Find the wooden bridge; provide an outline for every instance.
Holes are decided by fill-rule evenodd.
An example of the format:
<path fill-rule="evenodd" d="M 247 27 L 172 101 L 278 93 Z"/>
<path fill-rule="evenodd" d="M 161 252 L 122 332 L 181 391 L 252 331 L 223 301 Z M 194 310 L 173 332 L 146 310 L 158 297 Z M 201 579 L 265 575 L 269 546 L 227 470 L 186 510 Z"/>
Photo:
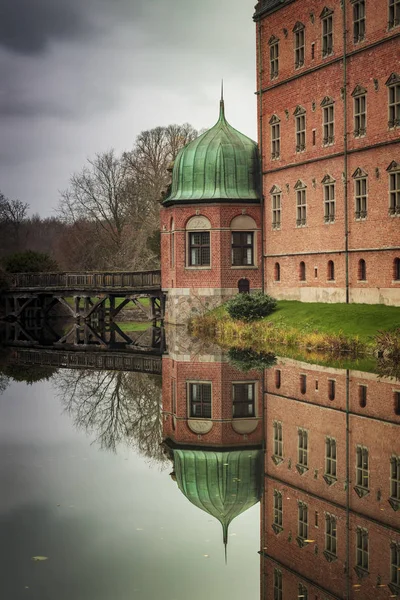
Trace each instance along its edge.
<path fill-rule="evenodd" d="M 138 298 L 149 297 L 149 310 L 147 316 L 149 320 L 163 320 L 165 311 L 165 297 L 161 290 L 161 270 L 153 271 L 127 272 L 65 272 L 43 273 L 21 273 L 12 275 L 10 289 L 4 294 L 5 300 L 6 318 L 20 318 L 27 310 L 31 316 L 36 312 L 46 314 L 59 302 L 75 320 L 88 320 L 95 314 L 98 319 L 113 321 L 117 315 L 127 304 L 131 303 L 146 312 Z M 117 304 L 116 299 L 123 300 Z"/>
<path fill-rule="evenodd" d="M 146 354 L 142 354 L 119 352 L 93 352 L 71 351 L 52 349 L 26 348 L 16 348 L 12 350 L 9 360 L 10 364 L 44 367 L 90 370 L 125 371 L 129 371 L 160 375 L 162 371 L 162 357 Z"/>

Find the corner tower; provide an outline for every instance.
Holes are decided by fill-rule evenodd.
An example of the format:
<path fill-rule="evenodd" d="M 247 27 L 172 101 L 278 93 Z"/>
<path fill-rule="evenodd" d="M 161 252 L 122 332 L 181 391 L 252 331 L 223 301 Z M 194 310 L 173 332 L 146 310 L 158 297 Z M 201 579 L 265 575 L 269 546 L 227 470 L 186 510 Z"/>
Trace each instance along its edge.
<path fill-rule="evenodd" d="M 261 210 L 259 186 L 259 158 L 257 144 L 252 140 L 231 127 L 225 118 L 224 103 L 221 98 L 219 119 L 213 127 L 191 142 L 178 153 L 173 167 L 171 191 L 168 197 L 164 200 L 161 212 L 161 251 L 162 287 L 167 296 L 166 318 L 169 323 L 184 323 L 192 316 L 219 305 L 242 288 L 261 289 Z"/>

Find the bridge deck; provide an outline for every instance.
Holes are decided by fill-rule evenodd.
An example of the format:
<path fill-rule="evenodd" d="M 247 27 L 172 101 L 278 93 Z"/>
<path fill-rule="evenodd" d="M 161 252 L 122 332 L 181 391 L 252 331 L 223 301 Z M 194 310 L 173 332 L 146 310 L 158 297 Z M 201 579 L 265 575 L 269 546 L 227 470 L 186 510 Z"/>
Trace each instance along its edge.
<path fill-rule="evenodd" d="M 32 348 L 13 348 L 10 360 L 11 363 L 18 364 L 53 367 L 58 368 L 121 371 L 129 371 L 160 375 L 162 371 L 162 356 L 153 356 L 149 353 L 145 354 L 122 352 L 96 352 L 72 350 L 63 350 Z"/>
<path fill-rule="evenodd" d="M 127 272 L 88 272 L 24 273 L 12 274 L 9 293 L 28 292 L 44 293 L 65 292 L 78 292 L 107 293 L 115 295 L 123 295 L 134 293 L 150 294 L 161 291 L 161 270 L 153 271 Z"/>

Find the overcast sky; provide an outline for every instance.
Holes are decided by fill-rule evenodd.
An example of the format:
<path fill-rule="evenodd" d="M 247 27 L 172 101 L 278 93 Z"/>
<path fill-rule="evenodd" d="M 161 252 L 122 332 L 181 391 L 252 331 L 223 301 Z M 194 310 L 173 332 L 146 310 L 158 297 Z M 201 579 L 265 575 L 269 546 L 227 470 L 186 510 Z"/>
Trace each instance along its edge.
<path fill-rule="evenodd" d="M 255 56 L 254 0 L 43 0 L 0 0 L 0 190 L 10 198 L 18 198 L 29 203 L 33 212 L 49 216 L 58 203 L 59 190 L 67 188 L 70 175 L 83 167 L 86 158 L 113 147 L 120 151 L 131 148 L 138 132 L 160 125 L 189 122 L 196 128 L 209 127 L 217 120 L 220 82 L 224 77 L 226 116 L 232 125 L 255 140 L 256 134 Z"/>

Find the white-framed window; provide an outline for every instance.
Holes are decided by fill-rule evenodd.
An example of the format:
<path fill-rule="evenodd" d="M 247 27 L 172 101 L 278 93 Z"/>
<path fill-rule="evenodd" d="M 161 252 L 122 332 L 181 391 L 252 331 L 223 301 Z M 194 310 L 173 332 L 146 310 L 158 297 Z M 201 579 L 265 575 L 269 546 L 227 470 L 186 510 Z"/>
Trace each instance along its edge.
<path fill-rule="evenodd" d="M 297 467 L 300 467 L 300 472 L 302 473 L 308 469 L 308 431 L 303 428 L 298 428 L 298 458 Z"/>
<path fill-rule="evenodd" d="M 362 169 L 358 167 L 353 174 L 354 184 L 355 214 L 356 220 L 363 220 L 367 218 L 367 194 L 368 190 L 367 181 L 368 174 Z"/>
<path fill-rule="evenodd" d="M 276 568 L 274 570 L 273 582 L 273 586 L 274 600 L 282 600 L 283 598 L 282 593 L 283 595 L 282 576 L 282 571 Z"/>
<path fill-rule="evenodd" d="M 298 504 L 298 537 L 302 541 L 308 540 L 308 507 L 306 503 L 299 501 Z"/>
<path fill-rule="evenodd" d="M 335 190 L 335 181 L 330 175 L 326 175 L 322 181 L 323 186 L 324 204 L 324 222 L 327 223 L 334 222 L 335 220 L 336 209 Z"/>
<path fill-rule="evenodd" d="M 366 133 L 366 96 L 367 90 L 363 87 L 358 84 L 352 93 L 354 105 L 354 137 L 363 137 Z"/>
<path fill-rule="evenodd" d="M 280 156 L 280 120 L 277 115 L 273 115 L 270 120 L 271 140 L 271 159 L 274 160 L 278 159 Z"/>
<path fill-rule="evenodd" d="M 273 530 L 277 533 L 283 529 L 283 497 L 282 493 L 275 489 L 274 491 L 273 504 Z"/>
<path fill-rule="evenodd" d="M 337 556 L 337 521 L 336 517 L 326 512 L 325 519 L 325 552 L 329 558 Z"/>
<path fill-rule="evenodd" d="M 295 120 L 296 145 L 296 152 L 301 152 L 305 150 L 306 146 L 306 112 L 304 108 L 299 105 L 294 112 Z"/>
<path fill-rule="evenodd" d="M 303 23 L 297 22 L 294 27 L 293 31 L 294 35 L 294 40 L 295 62 L 295 67 L 296 69 L 304 66 L 305 58 L 305 27 Z"/>
<path fill-rule="evenodd" d="M 322 25 L 322 56 L 325 57 L 331 55 L 333 52 L 333 11 L 325 7 L 322 12 L 320 17 Z"/>
<path fill-rule="evenodd" d="M 299 227 L 306 226 L 307 220 L 307 208 L 306 185 L 300 180 L 295 184 L 296 198 L 296 226 Z"/>
<path fill-rule="evenodd" d="M 325 97 L 321 104 L 323 112 L 323 145 L 330 145 L 334 143 L 334 100 L 329 97 Z"/>
<path fill-rule="evenodd" d="M 270 76 L 271 80 L 277 78 L 279 74 L 279 39 L 274 36 L 272 36 L 269 41 L 270 68 Z"/>
<path fill-rule="evenodd" d="M 389 22 L 388 24 L 390 29 L 399 25 L 400 25 L 400 0 L 389 0 Z"/>
<path fill-rule="evenodd" d="M 281 228 L 281 203 L 282 193 L 281 189 L 274 185 L 270 191 L 271 196 L 272 218 L 272 228 L 277 230 Z"/>
<path fill-rule="evenodd" d="M 283 459 L 283 435 L 282 422 L 278 421 L 273 421 L 273 454 L 275 458 Z"/>
<path fill-rule="evenodd" d="M 357 527 L 356 532 L 356 567 L 362 571 L 368 572 L 369 564 L 369 539 L 368 532 L 365 528 Z"/>
<path fill-rule="evenodd" d="M 210 419 L 212 414 L 212 386 L 211 382 L 188 382 L 187 385 L 189 412 L 190 418 L 195 418 Z"/>
<path fill-rule="evenodd" d="M 365 0 L 353 0 L 353 35 L 354 43 L 357 43 L 365 39 L 366 23 Z"/>
<path fill-rule="evenodd" d="M 392 456 L 390 460 L 390 498 L 400 503 L 400 456 Z"/>
<path fill-rule="evenodd" d="M 232 384 L 233 405 L 233 418 L 246 418 L 255 416 L 255 402 L 256 386 L 255 382 L 244 382 L 236 383 L 236 382 Z"/>
<path fill-rule="evenodd" d="M 190 218 L 186 225 L 186 243 L 187 253 L 186 266 L 192 268 L 206 268 L 211 266 L 211 236 L 210 232 L 211 226 L 210 222 L 205 216 L 197 215 Z"/>
<path fill-rule="evenodd" d="M 356 449 L 356 485 L 354 489 L 360 497 L 365 496 L 369 491 L 369 453 L 368 448 L 357 444 Z"/>
<path fill-rule="evenodd" d="M 400 126 L 400 75 L 396 73 L 392 73 L 388 80 L 387 79 L 386 85 L 388 88 L 388 124 L 389 128 L 394 128 Z"/>
<path fill-rule="evenodd" d="M 400 216 L 400 164 L 393 160 L 387 169 L 389 176 L 389 215 L 394 216 Z"/>
<path fill-rule="evenodd" d="M 325 439 L 325 471 L 324 478 L 326 482 L 330 485 L 336 481 L 337 477 L 337 445 L 336 440 L 328 435 Z"/>
<path fill-rule="evenodd" d="M 390 586 L 391 591 L 397 595 L 400 595 L 400 543 L 392 542 L 390 546 Z"/>

